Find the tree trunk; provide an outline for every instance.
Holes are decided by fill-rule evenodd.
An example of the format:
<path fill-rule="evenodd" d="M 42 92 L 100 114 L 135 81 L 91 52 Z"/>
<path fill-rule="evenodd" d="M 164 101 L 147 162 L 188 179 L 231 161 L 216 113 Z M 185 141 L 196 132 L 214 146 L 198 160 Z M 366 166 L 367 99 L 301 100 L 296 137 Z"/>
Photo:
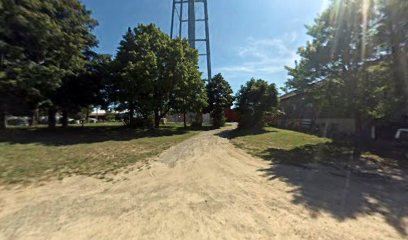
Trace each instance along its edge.
<path fill-rule="evenodd" d="M 7 127 L 7 122 L 6 118 L 7 114 L 6 111 L 0 109 L 0 129 L 6 129 Z"/>
<path fill-rule="evenodd" d="M 32 115 L 31 126 L 34 127 L 38 125 L 39 117 L 39 109 L 37 108 L 32 111 Z"/>
<path fill-rule="evenodd" d="M 186 115 L 185 111 L 183 114 L 183 116 L 184 128 L 187 128 Z"/>
<path fill-rule="evenodd" d="M 68 127 L 68 112 L 67 110 L 63 110 L 62 113 L 62 127 L 64 128 Z"/>
<path fill-rule="evenodd" d="M 55 108 L 51 107 L 48 110 L 48 127 L 51 128 L 55 128 L 56 126 L 56 112 L 57 112 Z"/>
<path fill-rule="evenodd" d="M 362 142 L 363 126 L 363 125 L 360 112 L 359 114 L 358 112 L 355 117 L 356 129 L 354 142 L 353 157 L 354 160 L 359 160 L 361 155 Z"/>
<path fill-rule="evenodd" d="M 201 112 L 197 112 L 199 113 L 196 113 L 194 126 L 198 127 L 202 127 L 203 121 L 202 113 Z"/>
<path fill-rule="evenodd" d="M 86 109 L 86 113 L 85 122 L 88 123 L 89 123 L 89 117 L 90 113 L 89 108 L 90 110 L 89 105 Z"/>
<path fill-rule="evenodd" d="M 134 124 L 135 126 L 134 121 L 134 111 L 133 107 L 130 107 L 129 112 L 129 126 L 130 128 L 134 128 L 135 127 Z"/>
<path fill-rule="evenodd" d="M 407 98 L 405 94 L 407 93 L 407 88 L 405 80 L 404 67 L 405 67 L 401 60 L 403 58 L 401 55 L 400 51 L 397 46 L 392 46 L 392 55 L 394 67 L 393 68 L 393 77 L 396 83 L 395 84 L 395 89 L 397 96 L 405 96 L 405 100 L 404 98 L 403 101 L 406 101 Z"/>
<path fill-rule="evenodd" d="M 155 110 L 154 113 L 154 126 L 155 128 L 159 128 L 160 126 L 160 117 L 159 112 Z"/>

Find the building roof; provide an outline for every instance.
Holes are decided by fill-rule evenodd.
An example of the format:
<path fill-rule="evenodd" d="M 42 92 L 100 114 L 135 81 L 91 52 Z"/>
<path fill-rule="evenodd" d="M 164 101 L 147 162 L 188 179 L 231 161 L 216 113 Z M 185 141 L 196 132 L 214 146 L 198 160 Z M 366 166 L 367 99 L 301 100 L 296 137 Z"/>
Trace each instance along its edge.
<path fill-rule="evenodd" d="M 280 100 L 284 100 L 297 96 L 299 93 L 300 92 L 294 91 L 287 93 L 279 97 Z"/>

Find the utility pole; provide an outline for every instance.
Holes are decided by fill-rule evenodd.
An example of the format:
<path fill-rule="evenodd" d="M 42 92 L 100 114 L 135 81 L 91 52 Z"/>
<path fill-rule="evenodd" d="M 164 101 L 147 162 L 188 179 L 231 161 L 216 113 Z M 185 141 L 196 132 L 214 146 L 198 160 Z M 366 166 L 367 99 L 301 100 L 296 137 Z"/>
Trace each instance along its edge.
<path fill-rule="evenodd" d="M 210 44 L 209 33 L 208 10 L 208 4 L 207 0 L 173 0 L 172 10 L 171 29 L 170 34 L 172 38 L 178 37 L 183 38 L 187 38 L 191 46 L 199 51 L 199 56 L 206 58 L 207 71 L 207 75 L 208 79 L 212 79 L 211 66 L 211 57 Z M 201 52 L 201 50 L 198 45 L 199 42 L 205 42 L 205 51 Z M 198 27 L 197 24 L 204 24 L 203 28 Z M 203 34 L 204 38 L 197 38 L 197 36 L 202 36 Z M 185 13 L 184 9 L 187 9 L 187 14 Z M 187 26 L 187 32 L 184 30 Z"/>

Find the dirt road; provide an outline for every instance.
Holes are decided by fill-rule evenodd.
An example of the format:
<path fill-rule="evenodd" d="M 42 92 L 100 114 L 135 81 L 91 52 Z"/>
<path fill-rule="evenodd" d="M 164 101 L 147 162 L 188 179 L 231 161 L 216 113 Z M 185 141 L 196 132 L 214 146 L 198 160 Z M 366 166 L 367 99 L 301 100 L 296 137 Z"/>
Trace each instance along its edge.
<path fill-rule="evenodd" d="M 406 178 L 398 182 L 380 183 L 380 179 L 372 178 L 366 181 L 359 176 L 345 176 L 333 169 L 319 166 L 300 167 L 283 165 L 272 165 L 268 162 L 255 158 L 236 148 L 225 138 L 218 136 L 219 130 L 205 132 L 174 147 L 165 152 L 145 170 L 131 172 L 126 180 L 110 183 L 91 178 L 75 177 L 49 183 L 44 186 L 0 191 L 0 239 L 197 239 L 407 239 L 408 219 L 408 190 Z"/>

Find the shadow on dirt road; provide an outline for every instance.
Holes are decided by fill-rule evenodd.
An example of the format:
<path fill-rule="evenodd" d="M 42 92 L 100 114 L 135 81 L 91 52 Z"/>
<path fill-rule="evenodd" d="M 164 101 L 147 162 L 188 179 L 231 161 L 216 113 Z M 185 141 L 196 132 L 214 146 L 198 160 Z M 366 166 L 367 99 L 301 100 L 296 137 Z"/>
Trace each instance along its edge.
<path fill-rule="evenodd" d="M 332 167 L 324 166 L 318 164 L 310 166 L 297 166 L 271 163 L 269 168 L 260 169 L 264 176 L 272 181 L 276 179 L 287 182 L 297 187 L 292 193 L 294 197 L 292 203 L 306 205 L 311 211 L 311 216 L 316 217 L 322 212 L 327 212 L 337 219 L 341 221 L 351 218 L 355 218 L 359 215 L 372 215 L 379 214 L 384 217 L 387 223 L 398 231 L 402 236 L 407 236 L 407 226 L 403 219 L 408 217 L 408 184 L 406 179 L 396 177 L 392 179 L 381 175 L 367 174 L 363 175 L 351 172 L 351 170 L 340 170 Z"/>
<path fill-rule="evenodd" d="M 257 170 L 271 182 L 278 179 L 296 187 L 292 192 L 293 198 L 292 203 L 306 206 L 310 211 L 311 217 L 316 218 L 322 213 L 328 213 L 340 221 L 344 221 L 348 219 L 354 219 L 361 215 L 372 216 L 380 216 L 403 237 L 408 236 L 408 169 L 396 163 L 387 162 L 389 166 L 373 166 L 367 158 L 357 162 L 353 162 L 351 154 L 342 151 L 342 147 L 332 143 L 315 144 L 289 150 L 270 148 L 255 155 L 270 162 L 269 167 Z M 238 136 L 233 130 L 227 130 L 218 134 L 218 136 L 231 139 Z M 388 159 L 392 161 L 397 162 L 397 160 Z"/>

